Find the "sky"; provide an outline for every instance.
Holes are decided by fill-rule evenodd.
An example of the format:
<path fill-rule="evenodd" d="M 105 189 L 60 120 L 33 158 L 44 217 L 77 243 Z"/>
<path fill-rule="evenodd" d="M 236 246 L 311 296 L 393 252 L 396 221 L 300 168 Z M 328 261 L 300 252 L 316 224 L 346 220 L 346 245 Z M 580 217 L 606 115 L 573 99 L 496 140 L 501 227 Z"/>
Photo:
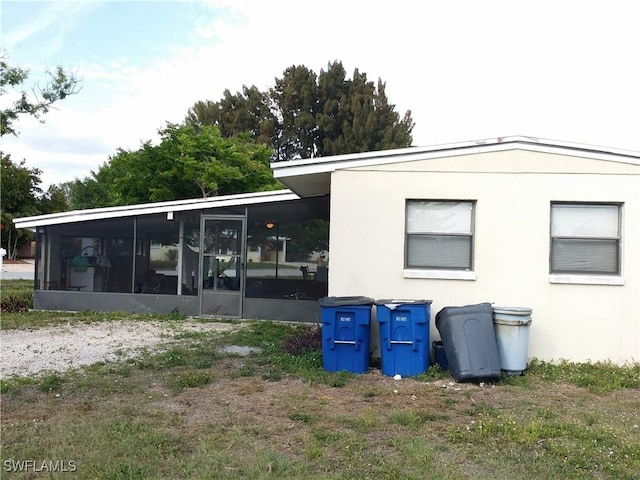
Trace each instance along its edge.
<path fill-rule="evenodd" d="M 44 83 L 42 73 L 60 66 L 82 78 L 81 92 L 60 102 L 44 117 L 45 123 L 23 117 L 17 124 L 19 136 L 2 136 L 0 150 L 11 155 L 12 160 L 41 170 L 42 187 L 88 177 L 120 149 L 137 150 L 145 141 L 158 142 L 157 131 L 170 123 L 180 123 L 196 101 L 221 99 L 225 88 L 237 93 L 245 85 L 267 90 L 291 65 L 303 65 L 317 73 L 332 61 L 341 61 L 350 78 L 356 68 L 374 82 L 385 81 L 387 97 L 401 116 L 410 109 L 414 122 L 413 145 L 424 146 L 519 135 L 640 152 L 638 117 L 640 110 L 640 69 L 638 65 L 639 34 L 636 1 L 546 0 L 326 0 L 313 2 L 304 0 L 64 1 L 0 0 L 1 42 L 8 63 L 31 71 L 26 87 Z M 3 104 L 12 99 L 12 91 L 0 97 Z"/>

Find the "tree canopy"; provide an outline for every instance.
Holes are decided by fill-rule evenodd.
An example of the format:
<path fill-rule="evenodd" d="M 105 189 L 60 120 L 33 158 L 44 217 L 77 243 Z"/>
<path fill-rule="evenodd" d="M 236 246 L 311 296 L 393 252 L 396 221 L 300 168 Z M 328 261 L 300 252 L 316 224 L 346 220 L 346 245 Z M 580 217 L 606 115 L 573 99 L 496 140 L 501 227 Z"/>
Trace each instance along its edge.
<path fill-rule="evenodd" d="M 46 71 L 48 80 L 46 86 L 42 87 L 37 85 L 33 87 L 31 95 L 26 91 L 24 85 L 29 76 L 29 71 L 23 68 L 10 66 L 6 60 L 7 54 L 3 51 L 0 55 L 0 97 L 9 93 L 8 89 L 15 91 L 15 98 L 7 106 L 3 106 L 0 112 L 0 137 L 9 134 L 17 135 L 15 123 L 21 115 L 28 115 L 39 119 L 51 109 L 55 103 L 79 92 L 80 88 L 80 80 L 72 73 L 65 71 L 60 65 L 53 71 Z"/>
<path fill-rule="evenodd" d="M 414 124 L 409 110 L 401 118 L 386 96 L 386 85 L 380 78 L 376 84 L 368 80 L 366 74 L 356 69 L 349 79 L 341 62 L 332 62 L 318 74 L 304 66 L 291 66 L 284 71 L 282 78 L 275 78 L 275 85 L 266 92 L 260 92 L 255 86 L 243 87 L 242 91 L 233 94 L 227 89 L 220 101 L 198 101 L 187 113 L 185 123 L 196 126 L 215 125 L 227 136 L 247 131 L 257 142 L 266 143 L 274 152 L 273 157 L 275 161 L 406 147 L 411 145 Z"/>
<path fill-rule="evenodd" d="M 341 62 L 333 62 L 318 74 L 304 66 L 292 66 L 286 69 L 273 87 L 265 91 L 245 86 L 235 94 L 226 89 L 219 101 L 198 101 L 188 112 L 182 125 L 170 124 L 159 131 L 161 141 L 156 145 L 145 141 L 138 150 L 120 150 L 88 177 L 68 184 L 72 208 L 76 209 L 163 201 L 268 190 L 281 187 L 273 177 L 269 162 L 274 161 L 405 147 L 411 145 L 413 124 L 409 110 L 401 118 L 386 96 L 385 83 L 380 80 L 375 84 L 356 68 L 352 78 L 348 78 Z"/>
<path fill-rule="evenodd" d="M 32 238 L 32 234 L 29 230 L 15 229 L 12 219 L 20 217 L 59 212 L 69 209 L 66 192 L 62 186 L 50 186 L 47 192 L 42 192 L 41 185 L 41 169 L 25 167 L 25 160 L 15 164 L 9 156 L 0 151 L 1 175 L 0 203 L 2 231 L 1 244 L 6 250 L 9 258 L 14 258 L 21 246 Z M 34 86 L 31 95 L 27 92 L 24 86 L 29 76 L 29 70 L 7 64 L 7 55 L 5 51 L 0 51 L 0 97 L 12 93 L 14 97 L 8 102 L 4 101 L 0 113 L 0 137 L 9 134 L 18 135 L 15 124 L 23 114 L 39 119 L 51 109 L 53 104 L 79 92 L 80 81 L 74 74 L 66 72 L 62 67 L 57 67 L 54 72 L 47 71 L 48 82 L 46 87 Z"/>
<path fill-rule="evenodd" d="M 6 249 L 9 258 L 14 258 L 17 251 L 21 246 L 32 238 L 32 234 L 29 230 L 15 229 L 13 222 L 14 218 L 59 212 L 67 210 L 68 206 L 67 198 L 62 188 L 57 186 L 50 186 L 46 193 L 40 188 L 41 180 L 41 170 L 37 168 L 29 168 L 25 166 L 25 160 L 15 164 L 9 156 L 0 152 L 0 182 L 1 186 L 0 195 L 2 235 L 1 246 Z"/>
<path fill-rule="evenodd" d="M 70 183 L 72 208 L 85 208 L 155 202 L 267 190 L 278 188 L 280 184 L 273 178 L 269 163 L 270 151 L 265 145 L 256 143 L 247 133 L 228 138 L 224 137 L 217 126 L 209 125 L 200 126 L 168 124 L 165 128 L 159 131 L 161 139 L 157 146 L 146 141 L 138 151 L 120 150 L 89 177 Z"/>

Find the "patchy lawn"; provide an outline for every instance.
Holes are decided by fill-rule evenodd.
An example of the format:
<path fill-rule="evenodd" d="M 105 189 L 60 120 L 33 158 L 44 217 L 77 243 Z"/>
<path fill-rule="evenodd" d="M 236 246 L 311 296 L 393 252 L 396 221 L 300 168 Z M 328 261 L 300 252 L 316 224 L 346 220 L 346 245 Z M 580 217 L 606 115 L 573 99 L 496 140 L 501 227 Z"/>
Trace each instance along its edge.
<path fill-rule="evenodd" d="M 609 364 L 546 364 L 535 361 L 526 375 L 484 384 L 456 383 L 446 374 L 433 369 L 417 378 L 394 380 L 374 370 L 362 375 L 322 371 L 321 353 L 307 348 L 299 356 L 284 351 L 294 345 L 311 345 L 316 332 L 306 326 L 269 322 L 246 322 L 234 329 L 180 329 L 179 322 L 164 343 L 140 352 L 138 356 L 93 364 L 73 370 L 10 378 L 2 382 L 2 478 L 190 478 L 431 479 L 597 478 L 637 479 L 640 466 L 640 366 L 617 367 Z M 249 349 L 224 349 L 230 345 L 253 347 Z"/>

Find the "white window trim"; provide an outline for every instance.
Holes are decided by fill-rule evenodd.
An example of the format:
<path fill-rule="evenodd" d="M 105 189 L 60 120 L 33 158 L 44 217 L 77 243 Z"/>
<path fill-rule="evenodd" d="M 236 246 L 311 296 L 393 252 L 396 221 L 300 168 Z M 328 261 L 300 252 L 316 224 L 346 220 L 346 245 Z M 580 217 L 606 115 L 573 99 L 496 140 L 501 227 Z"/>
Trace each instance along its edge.
<path fill-rule="evenodd" d="M 560 201 L 556 202 L 552 201 L 550 209 L 550 216 L 553 217 L 553 209 L 554 205 L 582 205 L 586 206 L 605 205 L 616 206 L 618 210 L 618 226 L 617 237 L 609 237 L 606 239 L 617 241 L 618 255 L 618 273 L 612 275 L 604 273 L 584 273 L 577 272 L 555 273 L 550 270 L 549 277 L 550 283 L 582 284 L 605 285 L 624 285 L 624 280 L 621 273 L 622 265 L 622 254 L 621 250 L 622 246 L 622 203 L 614 202 L 568 202 Z M 553 239 L 558 237 L 554 237 L 552 232 L 550 232 L 550 255 L 553 255 L 552 248 Z M 551 269 L 551 259 L 548 267 Z"/>
<path fill-rule="evenodd" d="M 432 279 L 453 280 L 475 281 L 477 278 L 476 272 L 464 270 L 445 270 L 423 269 L 404 269 L 403 274 L 404 278 Z"/>
<path fill-rule="evenodd" d="M 422 267 L 414 266 L 410 267 L 406 266 L 408 238 L 407 228 L 405 225 L 405 257 L 404 278 L 450 279 L 457 280 L 476 280 L 475 272 L 468 270 L 462 270 L 454 268 L 440 268 Z M 469 267 L 473 269 L 475 256 L 475 220 L 476 200 L 459 200 L 439 199 L 435 200 L 425 199 L 405 199 L 405 221 L 406 223 L 407 207 L 410 202 L 419 202 L 423 201 L 430 202 L 446 202 L 471 203 L 470 234 L 453 234 L 461 236 L 468 236 L 471 242 L 470 263 Z"/>
<path fill-rule="evenodd" d="M 569 274 L 549 274 L 549 282 L 553 284 L 572 284 L 595 285 L 601 285 L 624 286 L 624 279 L 622 276 L 614 275 L 591 275 Z"/>

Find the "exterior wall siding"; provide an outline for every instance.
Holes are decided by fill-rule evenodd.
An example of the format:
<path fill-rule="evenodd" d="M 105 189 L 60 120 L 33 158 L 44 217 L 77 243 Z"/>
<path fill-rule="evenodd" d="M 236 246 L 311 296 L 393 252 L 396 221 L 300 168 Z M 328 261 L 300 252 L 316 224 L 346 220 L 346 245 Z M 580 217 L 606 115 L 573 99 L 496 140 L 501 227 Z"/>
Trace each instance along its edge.
<path fill-rule="evenodd" d="M 533 308 L 529 356 L 544 360 L 597 361 L 609 360 L 618 363 L 640 360 L 640 166 L 612 162 L 521 151 L 472 155 L 334 172 L 332 178 L 329 295 L 363 295 L 375 298 L 401 298 L 432 299 L 432 337 L 438 337 L 434 322 L 436 312 L 445 306 L 492 302 L 497 305 Z M 618 202 L 622 204 L 622 274 L 624 285 L 551 284 L 549 273 L 550 236 L 550 206 L 553 201 L 592 202 Z M 475 280 L 450 280 L 404 277 L 405 205 L 407 199 L 475 200 L 475 210 L 474 263 Z"/>

